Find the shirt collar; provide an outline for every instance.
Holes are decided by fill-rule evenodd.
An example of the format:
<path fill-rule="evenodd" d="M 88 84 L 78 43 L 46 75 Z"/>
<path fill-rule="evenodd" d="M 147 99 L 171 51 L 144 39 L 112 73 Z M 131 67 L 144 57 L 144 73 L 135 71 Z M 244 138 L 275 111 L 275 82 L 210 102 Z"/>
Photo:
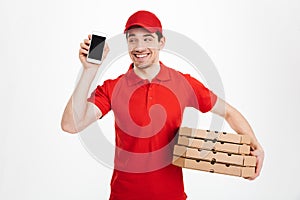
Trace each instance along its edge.
<path fill-rule="evenodd" d="M 152 79 L 152 82 L 156 82 L 167 81 L 171 79 L 169 69 L 170 68 L 166 67 L 161 61 L 159 62 L 160 66 L 160 70 L 158 74 Z M 132 63 L 129 68 L 129 69 L 125 75 L 126 79 L 127 77 L 127 82 L 129 86 L 131 86 L 137 84 L 141 82 L 144 82 L 145 80 L 140 78 L 140 77 L 136 75 L 133 69 L 133 63 Z"/>

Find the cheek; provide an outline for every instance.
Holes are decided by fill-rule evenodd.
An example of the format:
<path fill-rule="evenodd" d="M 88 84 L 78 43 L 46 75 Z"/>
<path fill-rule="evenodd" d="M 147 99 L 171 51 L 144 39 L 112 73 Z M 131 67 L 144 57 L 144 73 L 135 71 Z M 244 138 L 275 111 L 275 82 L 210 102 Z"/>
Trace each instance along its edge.
<path fill-rule="evenodd" d="M 158 51 L 153 51 L 152 54 L 152 58 L 154 59 L 158 57 Z"/>
<path fill-rule="evenodd" d="M 133 53 L 132 55 L 131 52 L 130 52 L 128 53 L 130 58 L 133 59 L 134 57 Z"/>

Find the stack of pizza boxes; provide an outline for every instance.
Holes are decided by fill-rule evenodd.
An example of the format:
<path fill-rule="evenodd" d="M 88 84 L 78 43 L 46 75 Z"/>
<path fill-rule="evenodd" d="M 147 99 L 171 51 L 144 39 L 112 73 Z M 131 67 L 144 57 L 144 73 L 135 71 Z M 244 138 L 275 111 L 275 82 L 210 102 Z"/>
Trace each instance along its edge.
<path fill-rule="evenodd" d="M 204 171 L 242 177 L 247 178 L 253 176 L 255 172 L 256 161 L 256 157 L 250 155 L 250 138 L 249 136 L 223 132 L 204 130 L 181 127 L 179 131 L 178 142 L 174 147 L 173 156 L 173 164 L 180 167 Z"/>

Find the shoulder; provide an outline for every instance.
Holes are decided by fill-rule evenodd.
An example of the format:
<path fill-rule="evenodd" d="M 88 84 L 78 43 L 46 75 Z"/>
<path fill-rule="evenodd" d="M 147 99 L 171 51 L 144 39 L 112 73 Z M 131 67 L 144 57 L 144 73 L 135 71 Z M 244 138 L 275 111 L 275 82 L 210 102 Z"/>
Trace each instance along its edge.
<path fill-rule="evenodd" d="M 113 90 L 114 86 L 116 85 L 118 81 L 124 77 L 124 74 L 119 75 L 117 78 L 111 79 L 106 79 L 100 86 L 100 83 L 97 87 L 98 91 L 99 89 L 102 90 L 104 89 L 108 91 L 110 90 Z"/>
<path fill-rule="evenodd" d="M 180 77 L 185 79 L 190 82 L 193 81 L 200 82 L 200 81 L 193 77 L 189 74 L 181 72 L 182 71 L 175 70 L 175 69 L 164 65 L 164 67 L 169 73 L 172 77 Z"/>
<path fill-rule="evenodd" d="M 201 91 L 206 89 L 206 86 L 199 80 L 194 77 L 190 74 L 184 73 L 180 71 L 174 69 L 170 67 L 164 66 L 167 71 L 169 72 L 171 79 L 177 83 L 178 84 L 184 85 L 188 87 L 192 87 L 194 89 Z"/>
<path fill-rule="evenodd" d="M 116 78 L 112 79 L 108 79 L 103 82 L 103 84 L 113 84 L 117 82 L 122 78 L 123 78 L 125 74 L 122 74 L 120 75 Z"/>

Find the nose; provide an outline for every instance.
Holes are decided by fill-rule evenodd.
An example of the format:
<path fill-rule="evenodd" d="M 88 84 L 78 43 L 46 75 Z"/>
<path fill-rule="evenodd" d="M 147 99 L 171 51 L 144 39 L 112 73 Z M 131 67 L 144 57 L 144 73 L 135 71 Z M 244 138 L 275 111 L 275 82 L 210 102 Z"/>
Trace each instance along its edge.
<path fill-rule="evenodd" d="M 132 45 L 130 48 L 131 51 L 134 51 L 132 50 L 136 51 L 141 52 L 145 50 L 146 50 L 146 46 L 142 40 L 138 40 L 135 44 L 136 45 Z"/>

